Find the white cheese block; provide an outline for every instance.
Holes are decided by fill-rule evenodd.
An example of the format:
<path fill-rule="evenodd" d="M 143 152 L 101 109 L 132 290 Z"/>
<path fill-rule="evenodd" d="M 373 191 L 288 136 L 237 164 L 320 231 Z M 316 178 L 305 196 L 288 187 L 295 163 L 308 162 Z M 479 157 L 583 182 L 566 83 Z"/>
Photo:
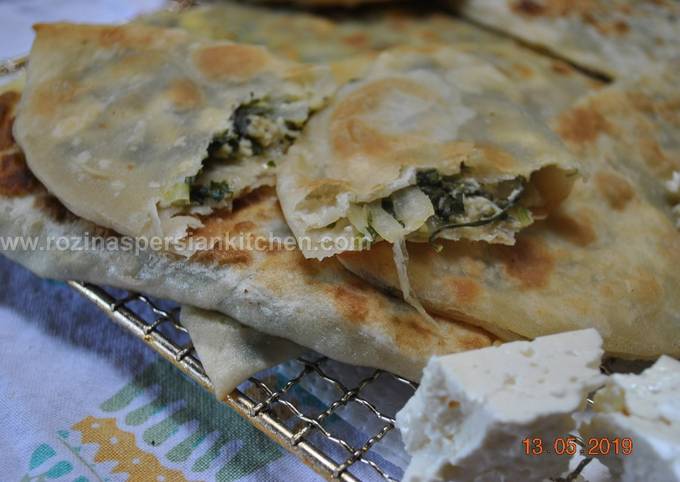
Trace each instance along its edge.
<path fill-rule="evenodd" d="M 594 408 L 595 414 L 591 422 L 581 429 L 585 439 L 606 439 L 610 450 L 596 450 L 599 460 L 608 466 L 615 480 L 626 482 L 651 481 L 680 482 L 680 362 L 664 355 L 651 367 L 639 375 L 616 374 L 609 377 L 605 387 L 596 394 Z M 620 448 L 627 437 L 632 443 L 632 453 L 627 454 Z M 615 453 L 614 440 L 619 440 L 619 454 Z"/>
<path fill-rule="evenodd" d="M 672 177 L 670 180 L 666 182 L 666 186 L 669 194 L 671 198 L 677 201 L 680 200 L 680 171 L 674 171 Z M 676 227 L 680 228 L 680 201 L 672 208 L 672 212 L 676 215 Z"/>
<path fill-rule="evenodd" d="M 558 476 L 568 469 L 570 456 L 551 454 L 554 439 L 566 436 L 577 427 L 572 414 L 584 406 L 588 393 L 605 383 L 599 369 L 602 352 L 602 339 L 596 330 L 589 329 L 538 338 L 531 342 L 524 341 L 441 357 L 432 358 L 425 369 L 421 385 L 414 396 L 397 415 L 397 424 L 412 460 L 404 476 L 404 481 L 517 481 L 530 482 Z M 546 451 L 541 455 L 525 455 L 524 438 L 540 438 Z"/>

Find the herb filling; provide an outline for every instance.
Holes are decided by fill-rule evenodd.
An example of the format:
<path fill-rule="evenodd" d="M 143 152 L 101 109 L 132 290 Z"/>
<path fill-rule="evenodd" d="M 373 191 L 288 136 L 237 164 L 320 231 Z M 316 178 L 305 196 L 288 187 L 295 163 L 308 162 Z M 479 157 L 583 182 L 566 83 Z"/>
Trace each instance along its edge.
<path fill-rule="evenodd" d="M 204 204 L 209 200 L 218 203 L 228 198 L 233 194 L 227 182 L 220 182 L 210 181 L 209 185 L 190 184 L 190 202 L 193 204 Z"/>
<path fill-rule="evenodd" d="M 304 120 L 307 116 L 307 111 L 303 112 L 293 103 L 284 103 L 276 108 L 266 99 L 257 99 L 248 103 L 240 105 L 234 112 L 231 119 L 231 126 L 223 132 L 215 136 L 208 148 L 208 157 L 205 162 L 210 162 L 214 160 L 235 160 L 245 156 L 257 156 L 263 154 L 265 150 L 275 147 L 285 147 L 297 137 L 304 124 Z"/>
<path fill-rule="evenodd" d="M 416 184 L 428 197 L 432 203 L 435 213 L 431 221 L 433 230 L 430 235 L 431 239 L 444 230 L 465 227 L 475 227 L 506 219 L 510 216 L 509 210 L 515 205 L 525 188 L 526 180 L 521 176 L 494 183 L 481 183 L 473 178 L 467 177 L 466 167 L 462 166 L 461 173 L 456 175 L 444 176 L 434 169 L 423 170 L 416 173 Z M 527 214 L 523 209 L 518 217 L 520 222 L 526 222 Z"/>
<path fill-rule="evenodd" d="M 232 115 L 229 128 L 214 136 L 207 150 L 207 156 L 203 161 L 201 169 L 193 176 L 187 177 L 184 182 L 174 186 L 165 193 L 163 204 L 177 207 L 204 204 L 214 205 L 231 199 L 234 193 L 227 181 L 206 180 L 202 175 L 210 170 L 212 166 L 223 165 L 253 157 L 261 157 L 269 153 L 276 155 L 281 154 L 299 134 L 309 114 L 309 108 L 301 102 L 282 100 L 275 102 L 265 99 L 255 99 L 238 107 Z M 265 158 L 260 160 L 264 169 L 276 168 L 275 160 Z"/>

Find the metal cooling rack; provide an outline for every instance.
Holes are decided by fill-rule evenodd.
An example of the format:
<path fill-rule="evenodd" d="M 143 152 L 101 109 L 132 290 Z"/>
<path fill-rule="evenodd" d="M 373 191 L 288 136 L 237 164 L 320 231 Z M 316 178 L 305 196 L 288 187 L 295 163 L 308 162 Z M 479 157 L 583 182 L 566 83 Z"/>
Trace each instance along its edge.
<path fill-rule="evenodd" d="M 359 476 L 351 472 L 360 464 L 370 467 L 372 479 L 398 482 L 400 474 L 394 473 L 371 458 L 372 451 L 395 426 L 395 414 L 381 409 L 378 402 L 372 402 L 362 395 L 382 377 L 388 377 L 401 386 L 410 394 L 416 390 L 417 384 L 401 377 L 382 370 L 374 370 L 351 388 L 338 377 L 329 374 L 333 361 L 323 357 L 316 360 L 297 358 L 301 370 L 285 382 L 274 382 L 253 377 L 249 378 L 250 387 L 244 391 L 236 389 L 223 401 L 279 445 L 290 451 L 327 480 L 351 482 L 361 482 Z M 198 357 L 186 330 L 178 320 L 179 308 L 164 309 L 155 301 L 144 295 L 133 293 L 117 295 L 93 284 L 70 281 L 69 284 L 107 314 L 112 320 L 141 340 L 205 389 L 213 392 L 213 387 Z M 353 446 L 341 436 L 332 432 L 324 424 L 334 413 L 353 402 L 365 408 L 380 427 L 361 446 Z M 339 396 L 316 415 L 305 414 L 301 409 L 284 397 L 309 377 L 315 377 L 336 391 Z M 563 477 L 551 479 L 555 482 L 573 482 L 592 459 L 584 458 L 572 472 Z M 583 447 L 583 442 L 577 434 L 569 434 Z M 602 368 L 606 372 L 611 372 L 605 363 Z M 591 394 L 586 402 L 593 404 Z"/>
<path fill-rule="evenodd" d="M 372 451 L 395 426 L 394 413 L 388 413 L 362 395 L 366 389 L 382 377 L 389 377 L 412 392 L 417 388 L 416 384 L 399 376 L 377 369 L 352 387 L 330 374 L 328 369 L 334 362 L 326 358 L 315 360 L 299 358 L 300 370 L 295 376 L 285 382 L 276 384 L 253 377 L 248 380 L 252 386 L 246 392 L 236 389 L 224 401 L 274 441 L 294 454 L 326 479 L 356 482 L 360 479 L 353 469 L 362 464 L 369 467 L 378 480 L 397 481 L 399 476 L 371 459 Z M 70 285 L 101 309 L 115 322 L 134 335 L 204 388 L 212 392 L 212 384 L 205 372 L 184 327 L 178 322 L 178 309 L 167 310 L 145 295 L 129 293 L 120 296 L 92 284 L 70 281 Z M 330 416 L 351 403 L 359 404 L 372 414 L 380 428 L 360 446 L 354 446 L 324 425 Z M 313 415 L 306 414 L 284 397 L 308 377 L 315 377 L 336 391 L 339 397 L 327 406 L 321 413 Z"/>

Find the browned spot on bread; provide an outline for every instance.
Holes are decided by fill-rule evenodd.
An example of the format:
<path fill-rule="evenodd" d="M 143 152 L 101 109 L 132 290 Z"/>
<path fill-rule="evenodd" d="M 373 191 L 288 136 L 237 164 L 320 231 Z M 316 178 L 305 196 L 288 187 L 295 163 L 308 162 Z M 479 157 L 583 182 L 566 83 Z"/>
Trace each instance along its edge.
<path fill-rule="evenodd" d="M 597 238 L 595 231 L 587 218 L 576 219 L 563 212 L 554 212 L 547 218 L 547 224 L 549 228 L 563 238 L 576 245 L 581 246 L 586 246 L 594 242 Z"/>
<path fill-rule="evenodd" d="M 514 167 L 517 165 L 517 161 L 508 153 L 491 146 L 477 145 L 477 148 L 486 159 L 489 165 L 496 169 L 505 171 Z"/>
<path fill-rule="evenodd" d="M 24 155 L 19 151 L 14 153 L 4 154 L 0 159 L 0 195 L 8 197 L 14 197 L 23 196 L 39 189 L 40 185 L 26 164 Z"/>
<path fill-rule="evenodd" d="M 656 276 L 651 272 L 645 269 L 640 269 L 639 271 L 631 276 L 630 280 L 632 287 L 632 295 L 634 299 L 643 304 L 648 306 L 660 300 L 663 292 L 663 289 L 657 280 Z"/>
<path fill-rule="evenodd" d="M 411 80 L 395 78 L 378 79 L 358 89 L 345 98 L 338 106 L 331 116 L 331 138 L 334 151 L 343 158 L 349 158 L 356 155 L 371 156 L 373 161 L 388 160 L 392 164 L 396 155 L 401 151 L 412 147 L 420 139 L 413 139 L 413 136 L 389 134 L 382 130 L 380 126 L 365 119 L 364 115 L 368 112 L 380 111 L 385 103 L 398 94 L 411 97 L 423 102 L 436 102 L 437 98 L 434 92 Z"/>
<path fill-rule="evenodd" d="M 383 291 L 389 288 L 385 285 L 390 283 L 398 284 L 397 279 L 397 272 L 394 263 L 391 245 L 386 242 L 379 242 L 371 247 L 369 251 L 348 251 L 340 253 L 337 257 L 350 265 L 353 271 L 360 273 L 362 277 L 370 281 L 371 284 L 379 286 Z M 408 247 L 411 255 L 417 254 L 418 243 Z M 401 296 L 401 291 L 398 291 L 397 296 Z"/>
<path fill-rule="evenodd" d="M 546 11 L 545 7 L 541 4 L 533 0 L 520 0 L 513 3 L 511 7 L 512 10 L 519 14 L 527 16 L 538 16 L 543 15 Z"/>
<path fill-rule="evenodd" d="M 478 349 L 490 346 L 496 338 L 492 335 L 487 333 L 479 329 L 479 333 L 471 333 L 467 335 L 460 337 L 460 344 L 462 348 L 461 352 L 462 351 L 466 351 Z M 468 325 L 467 329 L 472 329 L 474 328 Z"/>
<path fill-rule="evenodd" d="M 564 75 L 571 75 L 575 70 L 567 63 L 562 61 L 556 60 L 551 63 L 551 67 L 554 72 Z"/>
<path fill-rule="evenodd" d="M 632 13 L 632 9 L 630 5 L 628 4 L 621 4 L 623 5 L 619 5 L 618 8 L 621 12 L 627 15 L 629 15 Z"/>
<path fill-rule="evenodd" d="M 39 210 L 47 216 L 58 223 L 74 222 L 80 219 L 72 213 L 55 197 L 45 192 L 37 197 L 35 198 L 34 204 L 35 208 Z"/>
<path fill-rule="evenodd" d="M 122 28 L 118 27 L 107 27 L 101 29 L 99 36 L 99 41 L 101 45 L 109 47 L 118 44 L 124 43 L 126 38 L 125 33 Z"/>
<path fill-rule="evenodd" d="M 238 80 L 247 80 L 265 69 L 270 61 L 270 57 L 265 49 L 261 47 L 249 45 L 229 44 L 202 48 L 194 54 L 194 62 L 202 73 L 210 79 L 217 80 L 233 79 Z"/>
<path fill-rule="evenodd" d="M 571 15 L 579 15 L 582 21 L 590 24 L 597 25 L 597 20 L 595 14 L 605 15 L 608 14 L 608 6 L 602 7 L 598 3 L 591 0 L 517 0 L 511 5 L 511 9 L 516 13 L 523 16 L 528 17 L 544 16 L 553 18 Z"/>
<path fill-rule="evenodd" d="M 12 134 L 12 128 L 14 117 L 14 110 L 20 98 L 20 93 L 13 91 L 10 91 L 0 94 L 0 151 L 10 148 L 14 145 L 14 140 Z"/>
<path fill-rule="evenodd" d="M 442 43 L 441 35 L 437 32 L 432 30 L 423 30 L 425 31 L 418 32 L 418 34 L 423 40 L 427 42 L 438 43 Z"/>
<path fill-rule="evenodd" d="M 619 20 L 614 23 L 614 31 L 619 34 L 624 34 L 630 31 L 630 27 L 629 26 L 625 21 Z"/>
<path fill-rule="evenodd" d="M 31 113 L 46 117 L 54 117 L 57 110 L 58 109 L 74 100 L 79 94 L 81 89 L 77 86 L 75 82 L 67 80 L 51 80 L 39 84 L 34 91 L 33 96 L 27 107 Z"/>
<path fill-rule="evenodd" d="M 171 101 L 178 109 L 185 110 L 193 108 L 201 104 L 203 96 L 195 83 L 188 79 L 175 80 L 169 87 L 167 91 L 167 95 Z"/>
<path fill-rule="evenodd" d="M 633 188 L 627 180 L 615 173 L 604 171 L 599 171 L 595 176 L 595 181 L 599 192 L 606 200 L 611 208 L 620 211 L 624 209 L 630 200 L 634 197 L 635 193 Z"/>
<path fill-rule="evenodd" d="M 294 252 L 295 260 L 295 264 L 298 269 L 307 277 L 312 278 L 318 275 L 321 271 L 322 267 L 322 263 L 326 263 L 326 261 L 319 261 L 305 258 L 300 252 Z"/>
<path fill-rule="evenodd" d="M 339 285 L 330 288 L 332 297 L 335 304 L 339 311 L 349 320 L 355 322 L 365 321 L 368 314 L 368 300 L 366 296 L 360 292 L 348 286 Z"/>
<path fill-rule="evenodd" d="M 192 255 L 190 259 L 198 263 L 207 265 L 216 264 L 221 266 L 234 264 L 247 265 L 251 263 L 252 257 L 251 253 L 244 250 L 230 248 L 232 249 L 226 249 L 198 251 Z"/>
<path fill-rule="evenodd" d="M 454 291 L 456 302 L 462 304 L 471 304 L 475 302 L 479 296 L 481 291 L 480 285 L 474 279 L 459 277 L 454 277 L 447 280 L 447 285 Z"/>
<path fill-rule="evenodd" d="M 599 290 L 600 294 L 603 299 L 609 299 L 613 297 L 615 292 L 615 291 L 611 284 L 605 284 L 601 285 Z"/>
<path fill-rule="evenodd" d="M 271 211 L 273 211 L 273 216 L 280 212 L 280 210 L 276 196 L 275 189 L 270 186 L 264 186 L 254 190 L 249 193 L 234 200 L 232 210 L 233 214 L 260 204 L 268 200 L 272 201 Z"/>
<path fill-rule="evenodd" d="M 401 347 L 409 347 L 418 349 L 429 344 L 434 334 L 430 328 L 424 325 L 420 318 L 415 318 L 420 315 L 414 315 L 410 316 L 393 316 L 391 324 L 393 327 L 396 344 Z"/>
<path fill-rule="evenodd" d="M 640 111 L 646 113 L 652 113 L 656 110 L 656 106 L 653 98 L 646 94 L 642 92 L 638 91 L 634 91 L 630 92 L 627 92 L 625 98 L 633 105 L 635 110 Z"/>
<path fill-rule="evenodd" d="M 525 79 L 529 79 L 534 76 L 534 72 L 532 68 L 525 64 L 517 63 L 513 63 L 512 66 L 513 72 L 517 74 L 518 77 Z"/>
<path fill-rule="evenodd" d="M 369 38 L 367 34 L 363 32 L 357 32 L 343 37 L 342 41 L 346 44 L 355 48 L 366 48 L 369 44 Z"/>
<path fill-rule="evenodd" d="M 600 134 L 611 132 L 612 128 L 611 124 L 596 110 L 588 106 L 584 107 L 579 107 L 568 111 L 559 118 L 557 131 L 564 140 L 577 144 L 581 144 L 594 142 Z"/>
<path fill-rule="evenodd" d="M 648 135 L 639 139 L 639 144 L 642 155 L 647 166 L 656 174 L 663 177 L 671 177 L 673 172 L 680 167 L 680 159 L 669 157 L 655 138 L 653 132 Z"/>
<path fill-rule="evenodd" d="M 252 232 L 256 229 L 256 225 L 253 222 L 249 221 L 243 221 L 236 223 L 233 228 L 233 232 L 244 233 Z"/>
<path fill-rule="evenodd" d="M 506 246 L 494 245 L 491 249 L 491 253 L 502 263 L 507 274 L 518 281 L 524 289 L 538 289 L 547 285 L 554 269 L 555 261 L 543 242 L 539 240 L 520 236 L 518 240 L 514 246 Z"/>

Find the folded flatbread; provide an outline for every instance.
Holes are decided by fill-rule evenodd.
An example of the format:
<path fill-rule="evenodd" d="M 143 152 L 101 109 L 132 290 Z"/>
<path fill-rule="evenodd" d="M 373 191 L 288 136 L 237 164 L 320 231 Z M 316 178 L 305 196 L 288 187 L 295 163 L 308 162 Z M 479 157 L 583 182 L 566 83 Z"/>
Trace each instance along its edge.
<path fill-rule="evenodd" d="M 606 88 L 584 97 L 556 120 L 555 129 L 575 153 L 583 159 L 614 159 L 617 165 L 654 206 L 673 216 L 672 205 L 680 200 L 678 193 L 674 195 L 666 186 L 680 174 L 680 93 L 677 88 L 680 83 L 680 59 L 663 66 L 654 69 L 642 78 L 618 81 Z M 626 200 L 616 200 L 616 186 L 605 179 L 595 179 L 602 186 L 610 185 L 612 192 L 609 202 L 615 207 Z"/>
<path fill-rule="evenodd" d="M 323 16 L 306 12 L 267 8 L 224 1 L 174 12 L 162 11 L 141 17 L 137 21 L 159 26 L 183 28 L 199 38 L 222 39 L 265 46 L 275 53 L 296 61 L 312 63 L 330 63 L 335 75 L 345 79 L 356 75 L 356 63 L 385 49 L 401 45 L 418 46 L 443 44 L 481 58 L 492 63 L 508 77 L 522 95 L 522 106 L 545 119 L 551 119 L 570 105 L 573 101 L 602 83 L 583 75 L 565 63 L 524 48 L 512 40 L 477 27 L 452 15 L 429 11 L 421 5 L 402 5 L 398 8 L 383 7 L 356 15 Z"/>
<path fill-rule="evenodd" d="M 261 185 L 272 184 L 276 163 L 311 114 L 334 88 L 328 69 L 279 60 L 262 47 L 221 42 L 198 42 L 185 32 L 138 25 L 100 26 L 66 24 L 36 25 L 36 39 L 30 55 L 26 85 L 13 131 L 35 176 L 73 213 L 125 235 L 183 238 L 187 229 L 201 226 L 198 216 L 229 205 L 237 197 Z"/>
<path fill-rule="evenodd" d="M 241 383 L 256 373 L 302 355 L 305 350 L 301 346 L 284 339 L 264 334 L 246 326 L 227 316 L 216 312 L 203 310 L 186 305 L 181 308 L 180 320 L 183 326 L 187 329 L 202 364 L 213 385 L 214 393 L 218 399 L 223 400 Z"/>
<path fill-rule="evenodd" d="M 466 239 L 513 245 L 515 233 L 556 207 L 567 196 L 576 177 L 578 164 L 547 125 L 516 102 L 521 97 L 508 79 L 495 65 L 446 47 L 426 47 L 415 49 L 395 49 L 381 54 L 365 77 L 345 85 L 309 123 L 282 163 L 276 186 L 286 218 L 306 257 L 322 259 L 340 252 L 361 250 L 382 239 L 394 244 L 401 240 L 426 241 L 439 237 L 453 240 Z"/>
<path fill-rule="evenodd" d="M 286 339 L 340 361 L 385 369 L 416 380 L 430 356 L 489 346 L 496 338 L 473 326 L 441 319 L 434 325 L 428 323 L 406 303 L 386 295 L 346 270 L 335 259 L 319 262 L 308 260 L 300 253 L 279 209 L 274 189 L 263 187 L 235 202 L 233 211 L 220 210 L 202 218 L 203 227 L 195 230 L 190 237 L 201 250 L 190 258 L 158 250 L 141 242 L 131 246 L 129 239 L 75 216 L 46 191 L 30 171 L 16 146 L 9 145 L 0 160 L 0 235 L 17 243 L 4 244 L 2 254 L 22 264 L 41 276 L 59 279 L 77 279 L 141 292 L 208 310 L 219 311 L 260 332 Z M 4 93 L 0 103 L 9 119 L 0 119 L 0 125 L 9 127 L 18 93 Z M 9 137 L 9 131 L 2 131 L 0 138 Z"/>
<path fill-rule="evenodd" d="M 680 236 L 673 224 L 668 200 L 663 197 L 664 178 L 680 163 L 677 149 L 680 130 L 676 85 L 678 69 L 670 69 L 638 82 L 617 83 L 582 100 L 556 120 L 555 127 L 565 141 L 586 163 L 588 180 L 577 182 L 572 193 L 550 217 L 522 231 L 513 247 L 470 242 L 447 243 L 440 254 L 427 245 L 409 245 L 411 286 L 425 307 L 435 313 L 476 324 L 502 337 L 521 335 L 528 338 L 594 326 L 604 338 L 604 347 L 609 353 L 626 357 L 653 358 L 665 353 L 680 357 Z M 341 255 L 341 262 L 352 271 L 380 286 L 396 289 L 399 285 L 389 246 L 382 243 L 368 252 Z"/>
<path fill-rule="evenodd" d="M 627 78 L 643 74 L 655 65 L 661 64 L 679 55 L 678 40 L 680 36 L 680 3 L 672 0 L 599 0 L 577 1 L 537 0 L 450 0 L 450 4 L 465 16 L 479 23 L 510 34 L 530 44 L 544 48 L 587 69 L 617 78 Z"/>

